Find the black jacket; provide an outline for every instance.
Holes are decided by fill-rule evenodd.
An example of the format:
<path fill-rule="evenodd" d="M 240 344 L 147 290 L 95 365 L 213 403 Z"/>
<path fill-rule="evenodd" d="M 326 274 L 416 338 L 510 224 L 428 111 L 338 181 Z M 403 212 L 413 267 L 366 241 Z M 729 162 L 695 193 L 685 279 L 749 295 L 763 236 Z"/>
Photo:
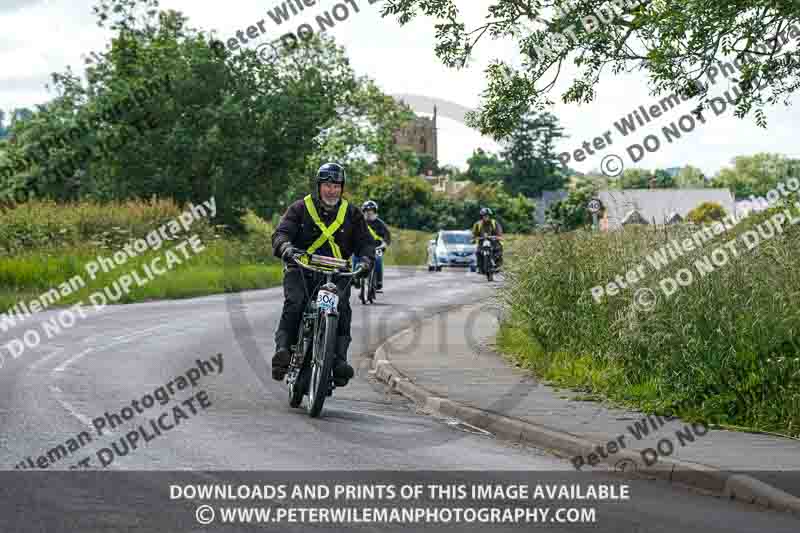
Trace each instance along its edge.
<path fill-rule="evenodd" d="M 284 243 L 289 242 L 295 247 L 305 250 L 311 246 L 322 233 L 306 209 L 304 199 L 300 199 L 289 206 L 272 236 L 273 254 L 277 257 L 281 257 L 280 248 Z M 348 259 L 354 254 L 363 257 L 375 258 L 375 242 L 368 230 L 364 216 L 359 208 L 349 203 L 344 222 L 340 228 L 335 232 L 334 240 L 341 250 L 343 259 Z M 336 218 L 340 204 L 334 208 L 326 211 L 316 196 L 313 196 L 314 204 L 321 219 L 326 226 L 330 226 Z M 335 256 L 327 240 L 314 253 L 331 257 Z"/>
<path fill-rule="evenodd" d="M 367 224 L 375 231 L 387 245 L 391 245 L 391 235 L 388 226 L 378 217 L 373 221 L 368 221 L 367 219 Z"/>

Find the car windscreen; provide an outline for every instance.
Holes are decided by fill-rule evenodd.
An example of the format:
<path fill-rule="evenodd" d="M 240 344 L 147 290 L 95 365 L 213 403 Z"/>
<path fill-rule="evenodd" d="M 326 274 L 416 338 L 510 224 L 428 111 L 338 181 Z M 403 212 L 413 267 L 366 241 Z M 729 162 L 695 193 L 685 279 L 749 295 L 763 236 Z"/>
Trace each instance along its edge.
<path fill-rule="evenodd" d="M 446 245 L 458 244 L 471 244 L 471 234 L 467 233 L 444 233 L 442 236 L 443 240 Z"/>

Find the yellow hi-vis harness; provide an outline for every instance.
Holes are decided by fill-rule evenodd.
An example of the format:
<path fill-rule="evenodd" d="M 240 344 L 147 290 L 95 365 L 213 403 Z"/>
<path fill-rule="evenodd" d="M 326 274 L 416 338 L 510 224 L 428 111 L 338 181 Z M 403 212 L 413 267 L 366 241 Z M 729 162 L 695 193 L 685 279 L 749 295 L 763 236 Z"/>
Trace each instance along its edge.
<path fill-rule="evenodd" d="M 318 214 L 310 194 L 304 198 L 304 202 L 310 216 L 317 226 L 323 233 L 307 250 L 308 255 L 312 254 L 327 241 L 331 248 L 336 259 L 343 259 L 339 246 L 334 242 L 334 235 L 344 222 L 348 206 L 348 202 L 342 199 L 336 218 L 330 226 L 327 226 L 323 223 Z"/>
<path fill-rule="evenodd" d="M 480 229 L 482 226 L 482 221 L 477 221 L 479 222 L 476 222 L 473 228 L 473 233 L 478 233 Z M 496 232 L 496 222 L 493 218 L 489 221 L 491 222 L 492 230 Z"/>
<path fill-rule="evenodd" d="M 374 239 L 376 241 L 379 243 L 383 242 L 382 241 L 381 237 L 373 230 L 371 226 L 367 223 L 367 227 L 370 233 Z"/>

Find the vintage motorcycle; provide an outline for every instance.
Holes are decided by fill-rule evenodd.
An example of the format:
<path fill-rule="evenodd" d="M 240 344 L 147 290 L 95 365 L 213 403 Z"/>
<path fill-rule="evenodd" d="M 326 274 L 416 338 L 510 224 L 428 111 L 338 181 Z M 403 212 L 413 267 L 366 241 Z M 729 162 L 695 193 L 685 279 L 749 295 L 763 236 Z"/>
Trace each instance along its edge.
<path fill-rule="evenodd" d="M 290 347 L 291 357 L 289 369 L 286 375 L 286 382 L 289 388 L 289 403 L 291 407 L 300 407 L 303 397 L 307 395 L 306 409 L 311 417 L 317 417 L 321 414 L 325 400 L 335 389 L 333 373 L 339 315 L 338 311 L 339 295 L 335 282 L 338 278 L 347 277 L 351 278 L 363 272 L 365 265 L 354 271 L 349 271 L 349 263 L 344 260 L 313 254 L 309 256 L 306 252 L 301 251 L 291 256 L 292 261 L 301 268 L 314 273 L 312 277 L 314 288 L 309 293 L 306 285 L 307 304 L 301 321 L 297 344 Z"/>
<path fill-rule="evenodd" d="M 479 240 L 478 255 L 478 266 L 481 273 L 485 274 L 489 282 L 493 281 L 494 275 L 500 269 L 497 267 L 496 246 L 493 242 L 501 240 L 501 238 L 496 236 L 489 236 L 486 234 L 482 234 Z"/>
<path fill-rule="evenodd" d="M 376 270 L 377 266 L 377 262 L 383 255 L 386 248 L 386 244 L 382 242 L 375 250 L 375 262 L 366 281 L 361 283 L 360 294 L 360 299 L 363 304 L 372 303 L 376 300 L 377 282 L 377 275 Z"/>

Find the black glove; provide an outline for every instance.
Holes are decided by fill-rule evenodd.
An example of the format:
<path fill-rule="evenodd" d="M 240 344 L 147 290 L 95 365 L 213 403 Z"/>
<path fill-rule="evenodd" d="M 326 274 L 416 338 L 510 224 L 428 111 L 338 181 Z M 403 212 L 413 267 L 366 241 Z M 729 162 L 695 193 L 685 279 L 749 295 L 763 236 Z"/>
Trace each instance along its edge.
<path fill-rule="evenodd" d="M 294 254 L 300 251 L 294 247 L 291 242 L 286 242 L 281 245 L 279 250 L 282 258 L 286 260 Z"/>
<path fill-rule="evenodd" d="M 356 278 L 367 278 L 373 266 L 373 262 L 372 258 L 366 257 L 362 257 L 360 260 L 358 272 Z"/>

